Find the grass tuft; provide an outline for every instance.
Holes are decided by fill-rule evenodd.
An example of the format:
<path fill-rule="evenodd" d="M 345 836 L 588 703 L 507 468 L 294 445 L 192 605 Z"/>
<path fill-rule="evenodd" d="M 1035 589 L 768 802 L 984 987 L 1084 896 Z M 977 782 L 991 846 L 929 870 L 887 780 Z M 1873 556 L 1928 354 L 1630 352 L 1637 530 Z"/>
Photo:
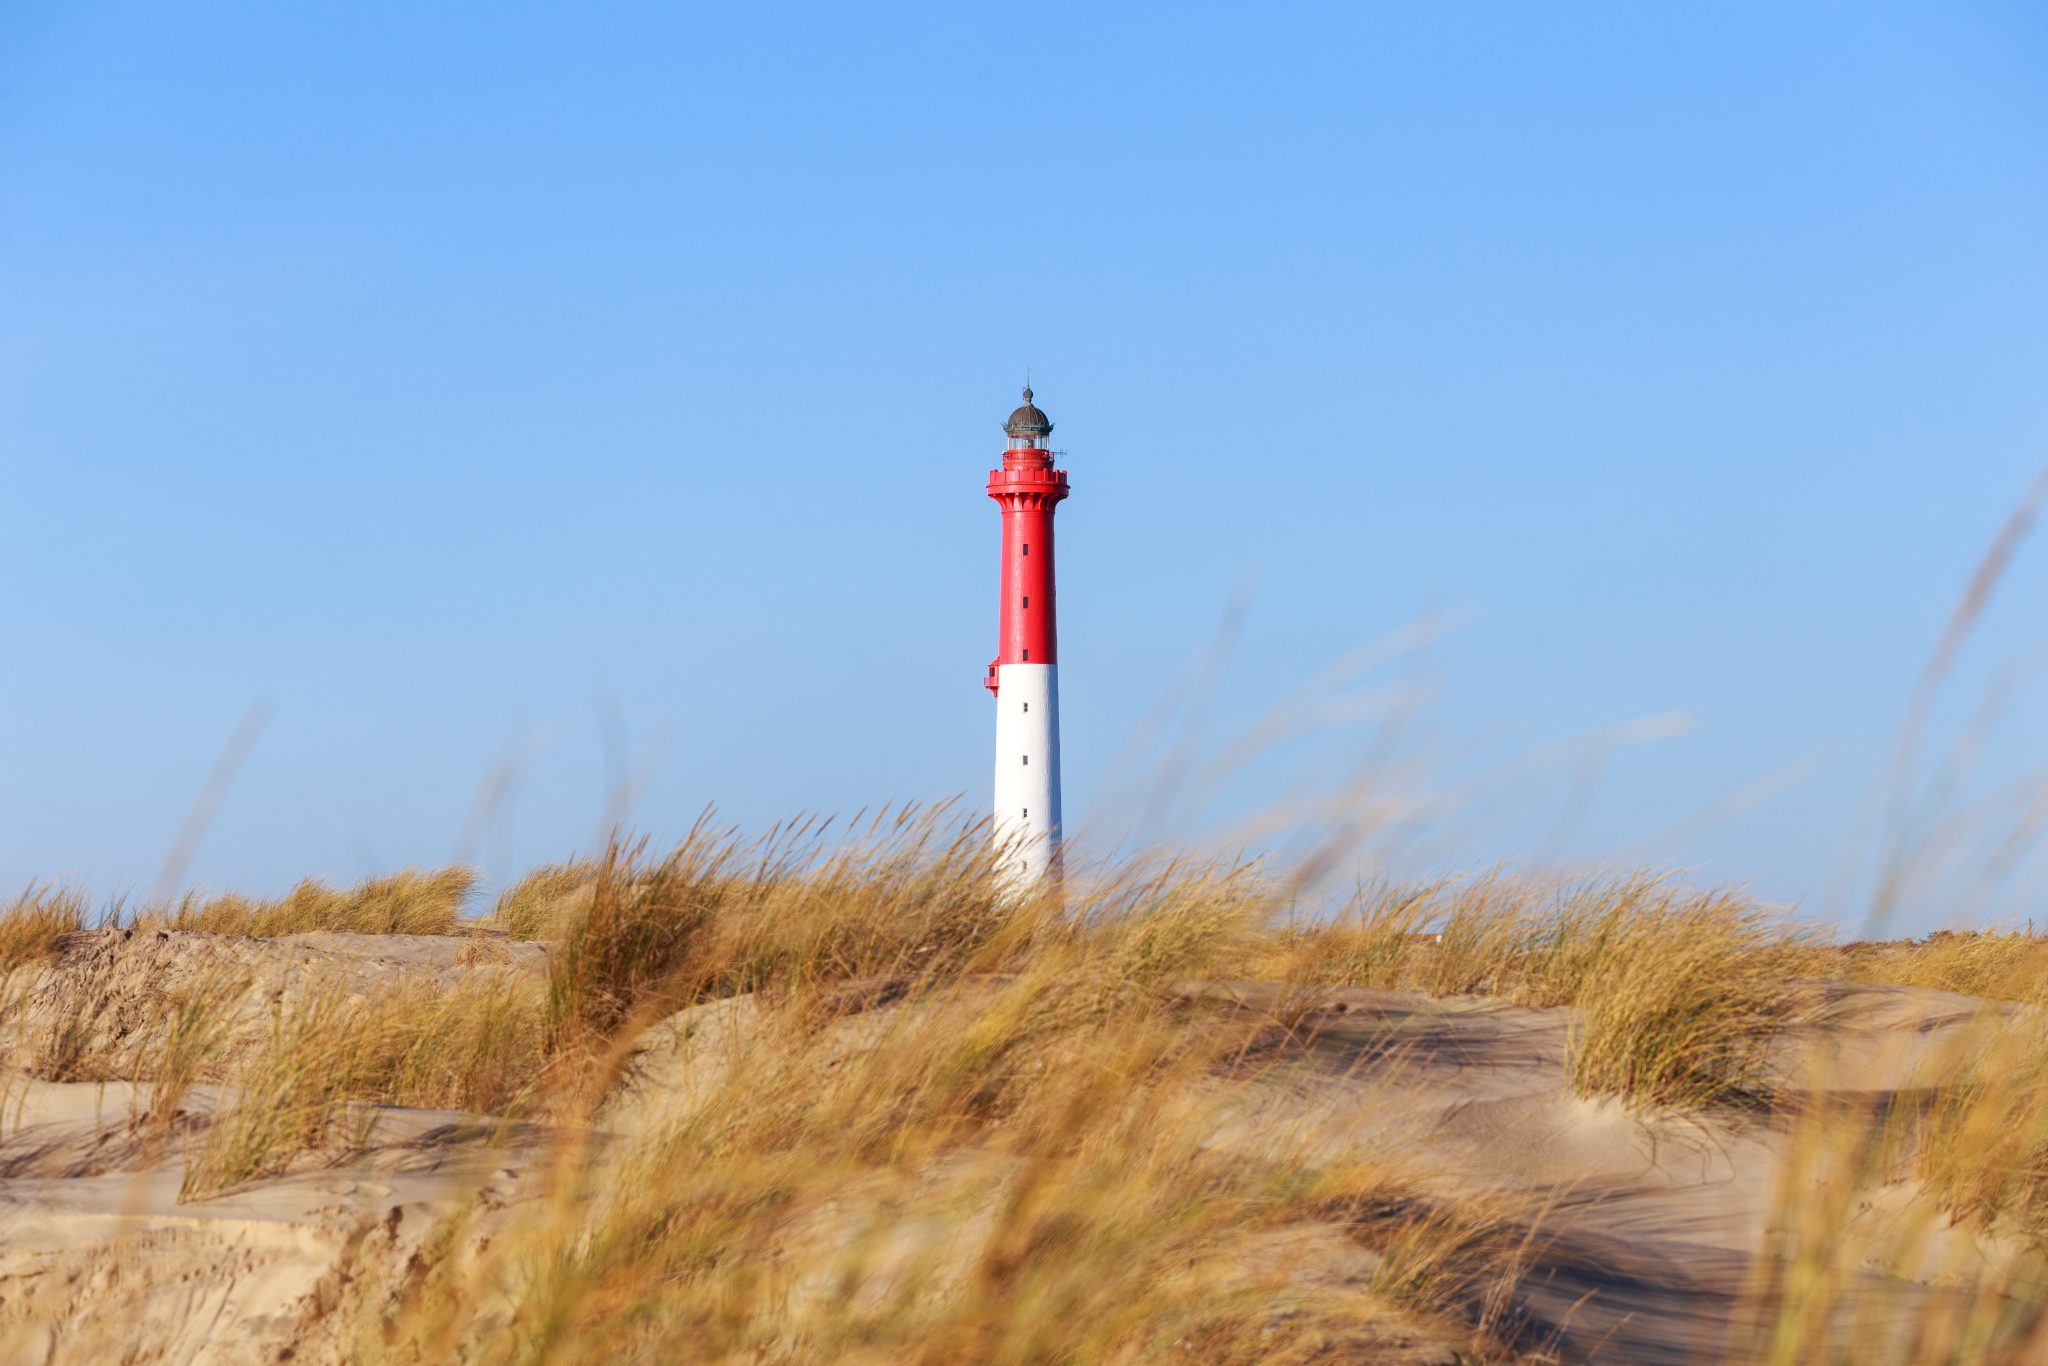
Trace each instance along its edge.
<path fill-rule="evenodd" d="M 1636 887 L 1610 916 L 1593 918 L 1564 971 L 1574 1003 L 1567 1077 L 1581 1096 L 1617 1096 L 1637 1105 L 1693 1107 L 1763 1105 L 1772 1097 L 1771 1045 L 1797 1017 L 1800 998 L 1786 974 L 1797 948 L 1750 903 L 1725 894 L 1655 894 Z"/>
<path fill-rule="evenodd" d="M 86 901 L 83 893 L 65 887 L 29 885 L 11 904 L 0 910 L 0 975 L 54 956 L 66 936 L 87 927 Z"/>
<path fill-rule="evenodd" d="M 133 1123 L 153 1137 L 161 1137 L 175 1128 L 196 1085 L 222 1079 L 233 1009 L 249 985 L 244 977 L 231 971 L 217 969 L 193 981 L 176 986 L 155 1006 L 154 1017 L 138 1034 L 131 1078 L 139 1085 L 147 1083 L 147 1099 L 133 1115 Z"/>
<path fill-rule="evenodd" d="M 1765 1099 L 1770 1044 L 1797 1016 L 1802 996 L 1791 976 L 1812 954 L 1807 937 L 1735 892 L 1689 892 L 1656 875 L 1637 873 L 1569 883 L 1547 883 L 1494 873 L 1468 881 L 1371 888 L 1327 926 L 1295 933 L 1269 968 L 1288 980 L 1307 983 L 1421 989 L 1433 995 L 1489 995 L 1537 1006 L 1574 1008 L 1567 1074 L 1580 1095 L 1617 1097 L 1636 1105 L 1748 1105 Z"/>
<path fill-rule="evenodd" d="M 368 1137 L 357 1125 L 368 1113 L 355 1103 L 458 1109 L 480 1114 L 514 1115 L 525 1111 L 543 1078 L 544 997 L 540 986 L 491 974 L 477 974 L 445 988 L 415 983 L 367 997 L 353 997 L 335 988 L 316 990 L 278 1011 L 266 1041 L 227 1076 L 235 1101 L 213 1123 L 182 1184 L 180 1199 L 200 1199 L 256 1177 L 283 1171 L 306 1154 L 359 1145 Z M 159 1053 L 155 1076 L 175 1067 L 174 1042 Z"/>
<path fill-rule="evenodd" d="M 575 917 L 588 911 L 592 889 L 603 867 L 599 860 L 577 859 L 547 865 L 528 874 L 501 893 L 494 909 L 495 926 L 517 940 L 559 939 L 568 933 Z"/>

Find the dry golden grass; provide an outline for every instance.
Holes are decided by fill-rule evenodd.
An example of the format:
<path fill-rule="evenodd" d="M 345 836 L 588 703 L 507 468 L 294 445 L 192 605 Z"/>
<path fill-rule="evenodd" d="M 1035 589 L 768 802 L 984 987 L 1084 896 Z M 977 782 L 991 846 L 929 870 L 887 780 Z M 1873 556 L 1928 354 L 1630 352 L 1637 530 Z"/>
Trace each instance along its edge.
<path fill-rule="evenodd" d="M 1123 915 L 1158 900 L 1217 897 L 1245 909 L 1259 924 L 1210 970 L 1224 976 L 1502 996 L 1538 1006 L 1581 1006 L 1573 1040 L 1573 1080 L 1584 1095 L 1614 1095 L 1638 1104 L 1751 1103 L 1760 1098 L 1771 1040 L 1796 1014 L 1801 995 L 1791 979 L 1811 940 L 1735 893 L 1694 893 L 1662 879 L 1638 873 L 1564 885 L 1504 876 L 1376 888 L 1327 925 L 1282 931 L 1277 897 L 1250 868 L 1115 877 L 1100 914 Z M 615 849 L 597 863 L 542 870 L 530 895 L 519 891 L 523 929 L 549 927 L 562 941 L 550 1013 L 555 1029 L 605 1038 L 638 1011 L 665 1012 L 706 996 L 797 988 L 831 980 L 1001 969 L 1024 942 L 1002 929 L 984 841 L 976 831 L 944 837 L 929 818 L 901 813 L 869 822 L 867 836 L 820 865 L 803 861 L 816 827 L 804 822 L 754 842 L 701 827 L 668 857 L 653 861 Z"/>
<path fill-rule="evenodd" d="M 1756 1105 L 1769 1100 L 1771 1045 L 1800 1012 L 1802 998 L 1785 975 L 1797 952 L 1784 931 L 1743 900 L 1719 894 L 1673 895 L 1660 893 L 1633 897 L 1587 927 L 1582 950 L 1572 950 L 1569 931 L 1556 946 L 1574 1010 L 1567 1070 L 1572 1084 L 1581 1095 L 1615 1095 L 1635 1103 L 1679 1106 Z"/>
<path fill-rule="evenodd" d="M 2048 1260 L 2041 1193 L 2048 1142 L 2048 1095 L 2042 1087 L 2038 1024 L 2016 1033 L 1977 1034 L 1929 1062 L 1926 1091 L 1900 1107 L 1845 1093 L 1796 1114 L 1771 1218 L 1771 1240 L 1742 1310 L 1728 1361 L 1785 1366 L 1821 1361 L 1893 1366 L 1962 1361 L 2017 1366 L 2048 1360 Z M 1875 1311 L 1867 1278 L 1874 1269 L 1885 1269 L 1917 1287 L 1911 1299 Z"/>
<path fill-rule="evenodd" d="M 1972 1023 L 1918 1062 L 1912 1087 L 1891 1095 L 1845 1090 L 1809 1101 L 1791 1117 L 1792 1148 L 1774 1201 L 1772 1256 L 1762 1259 L 1731 1360 L 1789 1366 L 1816 1360 L 1891 1364 L 1964 1361 L 2021 1366 L 2048 1359 L 2048 1021 L 2038 1005 L 1999 1006 L 1997 1000 L 2048 1001 L 2048 964 L 2025 936 L 1936 934 L 1928 940 L 1813 950 L 1806 970 L 1951 992 L 1982 986 L 1992 998 Z M 1864 1312 L 1870 1268 L 1891 1268 L 1922 1288 L 1916 1303 L 1879 1314 Z"/>
<path fill-rule="evenodd" d="M 702 840 L 653 865 L 613 850 L 556 987 L 554 1047 L 576 1051 L 680 1002 L 747 990 L 763 1016 L 708 1073 L 713 1078 L 627 1152 L 573 1150 L 556 1178 L 556 1196 L 492 1239 L 488 1258 L 431 1269 L 381 1347 L 399 1359 L 440 1359 L 460 1344 L 472 1361 L 662 1361 L 685 1341 L 698 1359 L 953 1361 L 1308 1360 L 1391 1349 L 1426 1326 L 1486 1350 L 1485 1334 L 1437 1318 L 1499 1276 L 1518 1245 L 1498 1211 L 1427 1195 L 1391 1154 L 1317 1160 L 1278 1141 L 1243 1147 L 1226 1142 L 1257 1022 L 1221 1005 L 1190 1005 L 1182 985 L 1229 969 L 1255 951 L 1272 912 L 1255 881 L 1231 869 L 1123 880 L 1104 899 L 1074 888 L 1067 904 L 993 898 L 980 837 L 935 840 L 930 822 L 907 822 L 864 851 L 793 873 L 770 851 Z"/>
<path fill-rule="evenodd" d="M 1915 1171 L 1945 1210 L 1958 1218 L 2017 1234 L 2040 1248 L 2048 1248 L 2048 1020 L 2030 1010 L 2018 1016 L 1987 1021 L 1957 1049 L 1938 1058 L 1927 1068 L 1932 1094 L 1919 1114 L 1912 1152 Z"/>
<path fill-rule="evenodd" d="M 463 909 L 476 886 L 476 874 L 468 868 L 452 867 L 429 872 L 413 870 L 367 880 L 343 891 L 309 878 L 279 900 L 261 901 L 232 894 L 213 896 L 191 893 L 164 911 L 142 913 L 137 922 L 148 927 L 232 935 L 271 936 L 322 930 L 348 933 L 442 935 L 457 932 Z"/>
<path fill-rule="evenodd" d="M 2010 932 L 1940 931 L 1921 939 L 1853 943 L 1818 951 L 1809 970 L 1815 975 L 1862 981 L 1926 987 L 1986 998 L 2048 1004 L 2048 938 Z"/>
<path fill-rule="evenodd" d="M 561 930 L 546 990 L 487 977 L 361 999 L 318 991 L 276 1018 L 267 1043 L 228 1074 L 234 1096 L 191 1156 L 183 1192 L 191 1200 L 361 1144 L 370 1101 L 538 1116 L 572 1135 L 609 1124 L 633 1041 L 680 1008 L 745 1000 L 760 1018 L 698 1097 L 631 1139 L 563 1148 L 549 1195 L 490 1236 L 488 1254 L 423 1259 L 401 1313 L 381 1308 L 364 1328 L 364 1359 L 444 1359 L 458 1341 L 469 1360 L 666 1361 L 682 1341 L 698 1359 L 859 1360 L 1320 1360 L 1338 1344 L 1358 1356 L 1447 1336 L 1486 1356 L 1499 1348 L 1473 1305 L 1509 1272 L 1522 1235 L 1501 1209 L 1432 1191 L 1394 1154 L 1309 1155 L 1276 1138 L 1247 1144 L 1234 1120 L 1268 1021 L 1188 996 L 1187 983 L 1231 974 L 1269 951 L 1277 905 L 1253 870 L 1227 867 L 1125 872 L 1056 897 L 1003 898 L 991 878 L 984 834 L 925 812 L 871 819 L 848 846 L 824 854 L 817 822 L 755 840 L 703 828 L 666 857 L 616 846 L 590 870 L 588 905 Z M 461 1242 L 459 1220 L 435 1246 Z"/>
<path fill-rule="evenodd" d="M 820 856 L 826 822 L 799 821 L 754 840 L 701 824 L 671 853 L 657 860 L 615 844 L 596 866 L 579 912 L 560 923 L 561 943 L 552 965 L 550 1016 L 557 1048 L 598 1047 L 629 1021 L 662 1014 L 708 996 L 798 991 L 827 982 L 907 973 L 955 975 L 971 962 L 988 971 L 1004 963 L 1004 946 L 1018 951 L 1014 918 L 997 914 L 997 893 L 984 837 L 978 829 L 950 829 L 939 814 L 910 810 L 876 815 L 842 850 Z"/>
<path fill-rule="evenodd" d="M 67 888 L 31 885 L 0 912 L 0 975 L 49 957 L 57 951 L 66 935 L 85 928 L 87 919 L 84 894 Z"/>
<path fill-rule="evenodd" d="M 416 984 L 357 999 L 335 989 L 315 991 L 277 1014 L 265 1044 L 224 1074 L 235 1099 L 214 1121 L 186 1174 L 180 1198 L 199 1199 L 249 1179 L 283 1170 L 305 1154 L 358 1143 L 366 1136 L 350 1124 L 368 1114 L 357 1102 L 460 1109 L 482 1114 L 517 1115 L 529 1104 L 541 1081 L 544 997 L 539 986 L 497 976 L 477 976 L 443 990 Z M 168 1036 L 149 1075 L 155 1080 L 178 1067 L 182 1056 L 208 1052 L 174 1032 Z"/>
<path fill-rule="evenodd" d="M 439 1230 L 390 1300 L 362 1306 L 360 1360 L 662 1361 L 684 1341 L 699 1359 L 904 1361 L 1399 1360 L 1406 1341 L 1456 1341 L 1475 1361 L 1514 1354 L 1509 1303 L 1532 1212 L 1436 1185 L 1414 1152 L 1321 1150 L 1241 1123 L 1248 1097 L 1294 1057 L 1288 1007 L 1263 1016 L 1189 989 L 1204 981 L 1267 980 L 1306 1000 L 1335 984 L 1489 996 L 1571 1011 L 1566 1075 L 1577 1092 L 1655 1107 L 1775 1106 L 1767 1050 L 1814 994 L 1804 976 L 1862 954 L 1822 948 L 1743 897 L 1638 874 L 1565 882 L 1492 875 L 1368 890 L 1330 922 L 1303 925 L 1256 867 L 1192 864 L 1088 870 L 1030 898 L 1001 894 L 981 829 L 915 810 L 872 817 L 846 838 L 827 822 L 802 820 L 757 839 L 705 825 L 664 855 L 617 844 L 597 860 L 542 870 L 500 900 L 500 927 L 551 940 L 545 984 L 485 972 L 359 997 L 317 990 L 277 1013 L 260 1048 L 226 1057 L 204 987 L 163 1003 L 166 1022 L 128 1074 L 157 1085 L 145 1124 L 168 1133 L 199 1081 L 225 1082 L 228 1103 L 190 1143 L 183 1193 L 192 1200 L 361 1147 L 380 1103 L 534 1119 L 559 1136 L 544 1197 L 505 1212 L 477 1206 Z M 1805 1146 L 1775 1225 L 1781 1259 L 1757 1285 L 1737 1360 L 2030 1360 L 2048 1291 L 2048 1029 L 2022 1011 L 1929 1065 L 1924 1090 L 1895 1104 L 1776 1112 Z M 467 877 L 304 895 L 261 909 L 216 899 L 188 916 L 214 929 L 418 923 L 392 907 L 458 906 Z M 1909 1333 L 1865 1342 L 1842 1258 L 1852 1248 L 1893 1265 L 1939 1264 L 1944 1289 Z M 1883 970 L 1959 983 L 1961 966 L 2032 949 L 1996 938 L 1892 953 Z M 46 1075 L 82 1075 L 63 1041 L 88 1035 L 97 1008 L 82 989 L 77 1030 L 52 1033 Z M 636 1050 L 690 1034 L 689 1067 L 644 1075 Z M 1858 1212 L 1903 1190 L 1914 1193 L 1877 1248 Z M 2009 1250 L 1950 1255 L 1943 1233 L 1956 1221 Z M 2038 1000 L 2017 965 L 1973 979 Z"/>
<path fill-rule="evenodd" d="M 588 907 L 589 892 L 599 873 L 599 860 L 574 859 L 537 868 L 501 893 L 494 909 L 495 926 L 515 939 L 536 940 L 560 937 L 567 930 L 572 918 Z"/>
<path fill-rule="evenodd" d="M 135 1122 L 156 1137 L 169 1132 L 179 1120 L 195 1084 L 222 1080 L 230 1012 L 246 988 L 245 980 L 230 971 L 217 970 L 171 990 L 155 1007 L 156 1019 L 138 1035 L 130 1078 L 148 1085 L 148 1099 L 135 1115 Z"/>
<path fill-rule="evenodd" d="M 351 1019 L 344 995 L 325 990 L 278 1017 L 271 1039 L 259 1053 L 235 1073 L 236 1099 L 232 1109 L 214 1118 L 202 1149 L 186 1170 L 180 1198 L 201 1198 L 256 1176 L 278 1171 L 293 1157 L 327 1143 L 343 1120 L 343 1103 L 349 1098 L 352 1058 L 359 1045 L 359 1020 Z"/>
<path fill-rule="evenodd" d="M 1373 888 L 1328 925 L 1294 934 L 1264 970 L 1301 982 L 1418 989 L 1437 995 L 1490 995 L 1538 1006 L 1575 1006 L 1568 1068 L 1573 1085 L 1583 1096 L 1613 1095 L 1634 1104 L 1694 1106 L 1756 1103 L 1765 1097 L 1771 1042 L 1798 1015 L 1804 995 L 1791 977 L 1808 956 L 1809 937 L 1734 892 L 1693 892 L 1662 878 L 1637 873 L 1566 884 L 1493 874 L 1470 881 Z"/>

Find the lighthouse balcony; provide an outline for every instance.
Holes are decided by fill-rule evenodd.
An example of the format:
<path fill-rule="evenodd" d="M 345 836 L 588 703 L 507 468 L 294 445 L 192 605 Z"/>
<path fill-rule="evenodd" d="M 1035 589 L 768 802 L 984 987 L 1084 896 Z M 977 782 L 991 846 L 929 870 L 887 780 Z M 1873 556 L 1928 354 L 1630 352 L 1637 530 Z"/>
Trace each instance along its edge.
<path fill-rule="evenodd" d="M 1005 468 L 990 471 L 987 487 L 989 496 L 1000 499 L 1035 499 L 1041 504 L 1062 501 L 1069 491 L 1067 471 L 1052 468 L 1049 461 L 1044 466 L 1017 467 L 1006 464 Z"/>
<path fill-rule="evenodd" d="M 994 695 L 999 693 L 998 664 L 995 660 L 988 665 L 983 682 L 985 687 Z"/>

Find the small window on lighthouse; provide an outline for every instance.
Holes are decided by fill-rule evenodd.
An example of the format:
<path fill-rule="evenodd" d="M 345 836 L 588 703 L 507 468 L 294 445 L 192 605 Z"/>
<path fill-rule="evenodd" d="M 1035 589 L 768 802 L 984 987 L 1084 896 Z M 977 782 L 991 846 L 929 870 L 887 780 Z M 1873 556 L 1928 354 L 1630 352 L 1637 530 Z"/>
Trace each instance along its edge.
<path fill-rule="evenodd" d="M 1029 760 L 1028 754 L 1022 756 L 1022 766 L 1028 766 Z"/>
<path fill-rule="evenodd" d="M 1028 663 L 1029 657 L 1029 652 L 1026 648 L 1022 653 L 1023 661 Z"/>
<path fill-rule="evenodd" d="M 1022 810 L 1022 819 L 1029 820 L 1029 812 L 1027 807 Z"/>
<path fill-rule="evenodd" d="M 1030 600 L 1027 594 L 1022 599 L 1022 607 L 1028 609 Z"/>
<path fill-rule="evenodd" d="M 1022 702 L 1022 711 L 1028 714 L 1029 706 L 1028 701 Z"/>
<path fill-rule="evenodd" d="M 1029 551 L 1029 543 L 1022 543 L 1022 554 L 1028 557 Z"/>

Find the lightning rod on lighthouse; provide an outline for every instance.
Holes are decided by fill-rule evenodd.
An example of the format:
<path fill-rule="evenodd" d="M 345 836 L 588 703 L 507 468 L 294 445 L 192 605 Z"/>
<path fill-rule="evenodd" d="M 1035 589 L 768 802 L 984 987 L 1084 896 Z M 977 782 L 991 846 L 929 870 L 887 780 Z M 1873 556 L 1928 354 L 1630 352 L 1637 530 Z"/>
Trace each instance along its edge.
<path fill-rule="evenodd" d="M 1061 831 L 1054 533 L 1054 512 L 1069 491 L 1066 471 L 1053 468 L 1053 454 L 1046 443 L 1053 426 L 1027 386 L 1003 428 L 1009 438 L 1001 468 L 990 471 L 986 493 L 999 504 L 1002 525 L 998 653 L 985 678 L 997 706 L 993 833 L 997 844 L 999 874 L 1015 886 L 1028 885 L 1057 872 Z"/>

